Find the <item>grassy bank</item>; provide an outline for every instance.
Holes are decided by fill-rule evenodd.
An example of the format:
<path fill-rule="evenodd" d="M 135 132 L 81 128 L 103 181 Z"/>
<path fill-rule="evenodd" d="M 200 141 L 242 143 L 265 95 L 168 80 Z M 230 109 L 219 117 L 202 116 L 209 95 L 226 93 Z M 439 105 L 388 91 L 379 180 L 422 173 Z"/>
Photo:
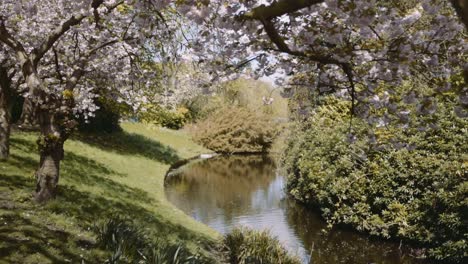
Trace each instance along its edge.
<path fill-rule="evenodd" d="M 38 158 L 35 141 L 37 137 L 35 133 L 17 132 L 12 134 L 11 158 L 6 162 L 0 162 L 0 263 L 82 263 L 102 263 L 109 255 L 95 246 L 94 224 L 106 220 L 110 215 L 119 214 L 128 216 L 151 236 L 180 244 L 193 250 L 204 252 L 218 236 L 215 231 L 195 221 L 171 205 L 165 198 L 163 186 L 164 175 L 172 162 L 208 151 L 191 142 L 185 133 L 159 129 L 150 129 L 140 124 L 123 123 L 124 132 L 105 136 L 76 136 L 65 143 L 65 158 L 62 164 L 59 193 L 57 199 L 44 206 L 35 204 L 31 199 L 34 183 L 33 173 L 38 164 Z"/>

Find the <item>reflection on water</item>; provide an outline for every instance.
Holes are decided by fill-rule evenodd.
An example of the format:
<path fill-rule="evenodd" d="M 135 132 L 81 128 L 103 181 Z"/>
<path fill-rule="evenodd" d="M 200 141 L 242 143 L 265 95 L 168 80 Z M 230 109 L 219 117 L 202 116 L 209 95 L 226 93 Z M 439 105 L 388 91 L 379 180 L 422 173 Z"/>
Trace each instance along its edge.
<path fill-rule="evenodd" d="M 350 231 L 333 230 L 325 235 L 321 230 L 325 228 L 325 224 L 318 214 L 309 210 L 287 198 L 284 192 L 284 178 L 276 171 L 276 165 L 272 159 L 265 156 L 233 156 L 229 157 L 218 157 L 206 160 L 200 160 L 187 165 L 179 174 L 168 179 L 166 193 L 167 199 L 189 215 L 223 233 L 229 232 L 233 227 L 242 225 L 257 229 L 269 229 L 273 235 L 277 236 L 290 251 L 301 256 L 305 263 L 408 263 L 421 263 L 403 253 L 396 244 L 379 241 L 374 241 Z"/>

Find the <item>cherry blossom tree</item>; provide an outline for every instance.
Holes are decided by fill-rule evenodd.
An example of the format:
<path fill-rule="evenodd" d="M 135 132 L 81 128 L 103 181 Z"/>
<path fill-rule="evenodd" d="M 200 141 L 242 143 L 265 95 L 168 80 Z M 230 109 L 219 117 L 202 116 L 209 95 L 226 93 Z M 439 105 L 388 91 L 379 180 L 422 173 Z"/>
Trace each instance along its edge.
<path fill-rule="evenodd" d="M 311 89 L 323 92 L 334 92 L 352 101 L 353 113 L 359 113 L 364 117 L 368 114 L 369 104 L 374 104 L 385 108 L 396 115 L 406 115 L 406 109 L 397 109 L 395 105 L 387 100 L 388 96 L 375 90 L 382 83 L 391 83 L 395 86 L 415 75 L 423 75 L 435 88 L 434 93 L 454 92 L 459 95 L 460 103 L 456 111 L 463 116 L 467 116 L 468 94 L 466 86 L 451 85 L 450 79 L 460 73 L 467 59 L 466 30 L 456 15 L 450 2 L 439 0 L 407 1 L 353 0 L 349 1 L 327 0 L 317 0 L 237 1 L 220 0 L 216 1 L 186 1 L 186 5 L 178 10 L 199 24 L 201 29 L 199 43 L 200 59 L 209 62 L 220 70 L 219 65 L 225 65 L 223 71 L 228 73 L 250 61 L 256 60 L 258 75 L 268 75 L 277 74 L 287 81 L 289 76 L 300 74 Z M 409 102 L 417 104 L 421 113 L 432 113 L 437 108 L 436 101 L 426 95 L 418 95 L 408 91 Z M 451 1 L 455 4 L 464 1 Z"/>
<path fill-rule="evenodd" d="M 153 81 L 154 88 L 146 93 L 152 103 L 158 104 L 166 109 L 173 110 L 184 102 L 190 101 L 194 97 L 203 92 L 204 87 L 208 86 L 210 79 L 206 72 L 195 62 L 191 56 L 191 47 L 192 43 L 196 37 L 196 30 L 194 24 L 175 12 L 165 15 L 171 21 L 166 25 L 173 34 L 168 38 L 159 38 L 145 45 L 146 54 L 145 63 L 146 67 L 157 73 Z"/>
<path fill-rule="evenodd" d="M 98 94 L 95 89 L 102 87 L 115 90 L 113 99 L 126 101 L 136 107 L 145 99 L 139 92 L 141 86 L 148 85 L 144 78 L 149 75 L 138 66 L 138 57 L 144 44 L 152 38 L 170 34 L 165 28 L 161 11 L 171 1 L 95 0 L 65 1 L 23 1 L 5 0 L 0 4 L 0 43 L 8 48 L 0 51 L 3 57 L 14 57 L 16 67 L 21 69 L 21 75 L 28 92 L 25 96 L 33 103 L 41 133 L 39 139 L 40 165 L 35 175 L 37 181 L 35 199 L 41 203 L 54 197 L 58 183 L 60 162 L 63 158 L 63 145 L 76 125 L 75 118 L 77 114 L 88 114 L 95 110 L 93 99 Z"/>

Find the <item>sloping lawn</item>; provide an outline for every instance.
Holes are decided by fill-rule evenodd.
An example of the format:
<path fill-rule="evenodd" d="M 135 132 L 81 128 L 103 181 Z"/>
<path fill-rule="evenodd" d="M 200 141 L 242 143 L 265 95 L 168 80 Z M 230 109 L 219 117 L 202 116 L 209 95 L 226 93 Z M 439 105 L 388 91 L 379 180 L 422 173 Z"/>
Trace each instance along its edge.
<path fill-rule="evenodd" d="M 65 143 L 65 158 L 62 163 L 58 197 L 44 206 L 32 202 L 31 195 L 35 185 L 33 174 L 38 165 L 38 156 L 35 142 L 37 134 L 29 132 L 16 132 L 12 134 L 11 158 L 5 162 L 0 162 L 0 263 L 83 263 L 103 263 L 110 253 L 98 249 L 95 244 L 94 225 L 103 221 L 116 214 L 127 216 L 152 237 L 172 242 L 206 254 L 220 235 L 210 228 L 199 223 L 184 214 L 166 200 L 163 185 L 164 175 L 171 163 L 208 151 L 192 142 L 187 135 L 182 132 L 163 129 L 150 129 L 141 124 L 123 123 L 123 132 L 109 135 L 89 136 L 79 134 Z"/>

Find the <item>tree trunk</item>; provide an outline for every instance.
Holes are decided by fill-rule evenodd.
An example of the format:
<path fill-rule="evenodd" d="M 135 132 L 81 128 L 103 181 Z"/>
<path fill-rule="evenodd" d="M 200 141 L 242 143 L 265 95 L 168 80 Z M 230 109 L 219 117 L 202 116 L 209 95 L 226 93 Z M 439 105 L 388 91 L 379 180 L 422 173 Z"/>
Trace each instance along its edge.
<path fill-rule="evenodd" d="M 47 94 L 44 84 L 37 74 L 36 69 L 32 59 L 26 59 L 22 65 L 23 74 L 29 89 L 30 99 L 26 106 L 31 106 L 30 111 L 39 125 L 40 129 L 40 135 L 37 141 L 40 157 L 40 164 L 35 174 L 36 182 L 36 189 L 34 194 L 34 198 L 37 202 L 44 203 L 55 197 L 60 174 L 60 163 L 64 156 L 63 146 L 65 142 L 78 123 L 74 120 L 73 110 L 74 102 L 73 96 L 62 96 L 65 94 Z M 72 74 L 73 78 L 66 84 L 66 88 L 69 93 L 73 95 L 73 90 L 82 75 L 82 70 L 77 70 Z"/>
<path fill-rule="evenodd" d="M 9 148 L 10 128 L 10 121 L 9 112 L 1 97 L 3 96 L 0 94 L 0 106 L 0 161 L 2 160 L 6 160 L 9 156 Z"/>
<path fill-rule="evenodd" d="M 6 160 L 9 156 L 9 144 L 10 132 L 11 120 L 12 100 L 11 81 L 5 68 L 0 66 L 0 160 Z"/>
<path fill-rule="evenodd" d="M 56 114 L 47 109 L 39 112 L 37 115 L 41 130 L 41 134 L 38 140 L 39 151 L 40 153 L 40 162 L 39 167 L 35 174 L 36 180 L 36 188 L 34 197 L 37 202 L 43 203 L 55 197 L 60 173 L 60 163 L 64 156 L 63 144 L 66 138 L 63 134 L 58 122 Z"/>
<path fill-rule="evenodd" d="M 36 177 L 36 188 L 35 192 L 34 197 L 36 201 L 42 203 L 46 202 L 55 197 L 59 178 L 60 166 L 60 162 L 63 158 L 63 144 L 60 146 L 58 146 L 40 154 L 40 166 L 35 175 Z"/>
<path fill-rule="evenodd" d="M 37 126 L 37 121 L 35 113 L 36 113 L 35 105 L 31 99 L 29 98 L 25 98 L 23 105 L 21 116 L 19 121 L 19 125 L 22 127 L 31 129 Z"/>

